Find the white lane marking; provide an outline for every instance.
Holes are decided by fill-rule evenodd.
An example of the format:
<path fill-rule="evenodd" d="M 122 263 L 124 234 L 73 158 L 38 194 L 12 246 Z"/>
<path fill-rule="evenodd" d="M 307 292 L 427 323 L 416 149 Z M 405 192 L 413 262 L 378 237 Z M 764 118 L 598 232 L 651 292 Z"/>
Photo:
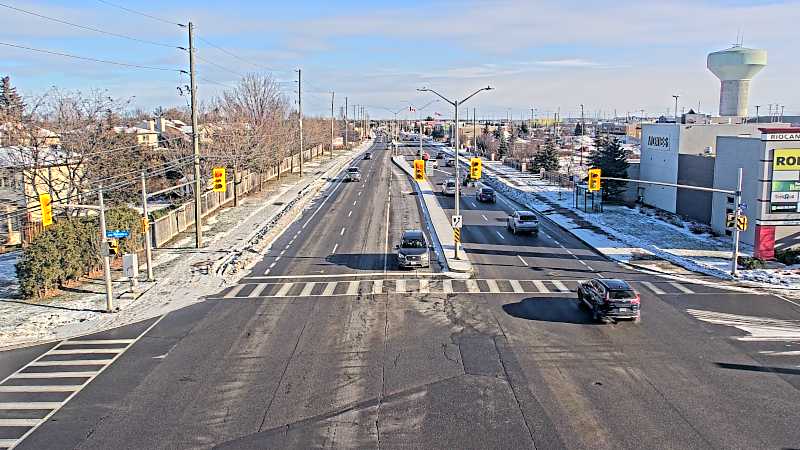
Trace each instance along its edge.
<path fill-rule="evenodd" d="M 472 207 L 473 209 L 477 209 L 477 205 L 473 202 L 472 201 L 468 201 L 468 202 Z"/>
<path fill-rule="evenodd" d="M 420 281 L 419 279 L 419 290 L 420 294 L 428 294 L 430 293 L 429 280 L 425 279 L 421 279 Z"/>
<path fill-rule="evenodd" d="M 395 292 L 398 293 L 405 293 L 406 291 L 406 281 L 402 279 L 400 279 L 395 281 Z"/>
<path fill-rule="evenodd" d="M 114 348 L 110 349 L 94 348 L 88 349 L 78 349 L 50 350 L 48 353 L 52 355 L 69 355 L 82 354 L 115 353 L 119 353 L 125 350 L 122 348 Z"/>
<path fill-rule="evenodd" d="M 340 236 L 343 236 L 346 230 L 345 226 L 344 228 L 343 226 L 340 232 Z"/>
<path fill-rule="evenodd" d="M 482 218 L 486 221 L 488 222 L 489 221 L 487 217 L 485 216 L 487 215 L 482 215 Z"/>
<path fill-rule="evenodd" d="M 44 385 L 22 386 L 0 386 L 0 393 L 35 393 L 58 392 L 72 392 L 78 389 L 82 384 L 77 385 Z"/>
<path fill-rule="evenodd" d="M 487 279 L 486 282 L 488 286 L 491 293 L 499 293 L 501 292 L 497 284 L 496 280 L 492 279 Z"/>
<path fill-rule="evenodd" d="M 498 231 L 496 231 L 497 235 L 502 239 L 505 240 L 506 238 Z"/>
<path fill-rule="evenodd" d="M 372 293 L 375 294 L 382 294 L 383 292 L 383 280 L 374 280 L 373 282 L 373 286 Z"/>
<path fill-rule="evenodd" d="M 308 282 L 310 283 L 306 283 L 303 289 L 300 294 L 300 296 L 309 296 L 312 292 L 317 283 L 315 282 Z"/>
<path fill-rule="evenodd" d="M 337 243 L 332 250 L 331 254 L 335 254 L 338 248 L 338 243 Z"/>
<path fill-rule="evenodd" d="M 514 293 L 524 293 L 524 291 L 521 285 L 518 280 L 514 280 L 512 279 L 508 281 L 511 285 Z"/>
<path fill-rule="evenodd" d="M 135 341 L 132 339 L 120 339 L 98 340 L 83 340 L 77 339 L 75 340 L 70 340 L 62 342 L 60 345 L 88 344 L 129 344 Z"/>
<path fill-rule="evenodd" d="M 387 196 L 386 213 L 385 232 L 384 255 L 383 273 L 386 274 L 388 269 L 389 243 L 390 212 L 391 190 L 390 188 Z M 391 177 L 390 182 L 391 184 Z"/>
<path fill-rule="evenodd" d="M 97 359 L 95 360 L 83 360 L 61 361 L 36 361 L 27 365 L 30 366 L 43 367 L 50 366 L 61 366 L 84 365 L 103 365 L 111 363 L 114 359 Z"/>
<path fill-rule="evenodd" d="M 10 377 L 16 379 L 36 379 L 59 378 L 87 378 L 93 376 L 95 372 L 76 372 L 47 372 L 37 373 L 39 372 L 31 373 L 18 373 Z"/>
<path fill-rule="evenodd" d="M 267 269 L 264 273 L 263 275 L 269 275 L 269 274 L 271 270 L 269 269 Z"/>
<path fill-rule="evenodd" d="M 351 209 L 348 214 L 348 217 L 352 217 L 351 216 L 353 212 Z"/>
<path fill-rule="evenodd" d="M 561 292 L 570 292 L 570 291 L 564 284 L 564 283 L 558 280 L 554 280 L 550 282 Z"/>
<path fill-rule="evenodd" d="M 443 280 L 443 289 L 444 293 L 449 294 L 453 293 L 454 291 L 453 292 L 452 280 L 446 279 L 447 280 Z"/>
<path fill-rule="evenodd" d="M 239 284 L 241 285 L 236 286 L 230 291 L 223 296 L 223 298 L 230 298 L 238 296 L 242 289 L 243 290 L 246 285 L 247 284 Z"/>
<path fill-rule="evenodd" d="M 590 266 L 588 264 L 584 264 L 587 268 L 588 269 L 591 271 L 594 271 L 594 269 Z"/>
<path fill-rule="evenodd" d="M 777 342 L 781 341 L 792 342 L 800 342 L 800 323 L 796 320 L 775 319 L 766 317 L 748 316 L 703 310 L 687 309 L 688 313 L 697 319 L 709 323 L 733 327 L 745 332 L 748 336 L 731 336 L 731 338 L 741 341 L 758 342 Z"/>
<path fill-rule="evenodd" d="M 281 256 L 282 256 L 286 253 L 286 249 L 284 249 L 278 254 Z"/>
<path fill-rule="evenodd" d="M 537 280 L 532 280 L 533 283 L 538 291 L 538 292 L 543 293 L 550 293 L 550 291 L 541 281 Z"/>
<path fill-rule="evenodd" d="M 519 259 L 526 267 L 530 265 L 519 255 L 516 256 L 519 258 Z"/>
<path fill-rule="evenodd" d="M 0 410 L 45 410 L 59 408 L 62 404 L 62 402 L 4 402 L 0 404 Z M 38 420 L 44 420 L 43 418 Z"/>
<path fill-rule="evenodd" d="M 338 177 L 340 178 L 329 194 L 326 195 L 326 196 L 317 208 L 311 215 L 306 222 L 302 225 L 301 229 L 305 229 L 307 226 L 315 216 L 322 208 L 338 189 L 341 186 L 344 179 L 343 177 Z M 295 236 L 296 238 L 300 233 L 299 229 Z"/>
<path fill-rule="evenodd" d="M 282 257 L 283 256 L 278 256 L 275 258 L 275 262 L 279 261 Z"/>
<path fill-rule="evenodd" d="M 263 283 L 258 283 L 254 288 L 254 289 L 246 296 L 251 298 L 260 296 L 263 292 L 267 285 Z"/>
<path fill-rule="evenodd" d="M 476 280 L 475 280 L 470 279 L 466 280 L 466 286 L 469 293 L 479 293 L 480 289 L 478 284 Z"/>
<path fill-rule="evenodd" d="M 350 281 L 345 295 L 351 296 L 356 295 L 358 294 L 358 290 L 360 282 L 358 281 Z"/>
<path fill-rule="evenodd" d="M 270 269 L 275 267 L 277 263 L 276 262 L 272 262 L 269 266 Z"/>
<path fill-rule="evenodd" d="M 286 296 L 290 289 L 293 287 L 294 283 L 284 283 L 279 290 L 275 295 L 275 297 L 282 297 Z"/>
<path fill-rule="evenodd" d="M 337 282 L 328 282 L 322 294 L 324 296 L 330 296 L 333 294 L 337 284 Z"/>
<path fill-rule="evenodd" d="M 358 201 L 354 201 L 353 204 L 353 206 L 356 206 L 357 202 Z"/>
<path fill-rule="evenodd" d="M 653 283 L 645 281 L 640 281 L 641 284 L 645 286 L 649 289 L 654 293 L 658 295 L 665 294 L 665 292 L 654 285 Z"/>
<path fill-rule="evenodd" d="M 358 194 L 358 196 L 361 196 L 362 195 L 362 191 L 359 191 Z"/>
<path fill-rule="evenodd" d="M 690 289 L 676 282 L 670 282 L 669 284 L 677 289 L 682 292 L 688 294 L 692 294 L 695 292 Z"/>

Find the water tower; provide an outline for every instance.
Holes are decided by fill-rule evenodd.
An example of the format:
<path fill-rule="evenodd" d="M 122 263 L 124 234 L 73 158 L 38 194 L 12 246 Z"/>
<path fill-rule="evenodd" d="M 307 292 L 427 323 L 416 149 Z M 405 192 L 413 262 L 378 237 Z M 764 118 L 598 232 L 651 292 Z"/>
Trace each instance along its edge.
<path fill-rule="evenodd" d="M 767 65 L 767 54 L 766 50 L 745 48 L 737 45 L 729 49 L 710 53 L 707 59 L 707 68 L 721 80 L 719 116 L 726 116 L 747 117 L 750 84 L 753 77 Z"/>

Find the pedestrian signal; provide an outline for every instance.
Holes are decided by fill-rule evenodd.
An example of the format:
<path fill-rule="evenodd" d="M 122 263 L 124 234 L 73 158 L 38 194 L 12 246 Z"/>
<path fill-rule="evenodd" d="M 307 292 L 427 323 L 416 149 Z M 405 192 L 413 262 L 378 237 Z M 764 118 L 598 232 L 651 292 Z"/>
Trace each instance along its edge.
<path fill-rule="evenodd" d="M 425 180 L 425 161 L 420 159 L 421 160 L 414 160 L 414 174 L 415 180 L 420 181 Z"/>
<path fill-rule="evenodd" d="M 597 168 L 592 168 L 594 169 L 589 169 L 588 174 L 588 190 L 593 192 L 601 190 L 601 169 Z"/>
<path fill-rule="evenodd" d="M 481 178 L 482 170 L 482 160 L 476 157 L 470 159 L 470 178 L 473 180 L 478 180 Z"/>
<path fill-rule="evenodd" d="M 213 169 L 212 173 L 213 177 L 213 183 L 212 190 L 215 192 L 226 192 L 227 183 L 226 182 L 226 172 L 224 167 L 218 167 Z"/>

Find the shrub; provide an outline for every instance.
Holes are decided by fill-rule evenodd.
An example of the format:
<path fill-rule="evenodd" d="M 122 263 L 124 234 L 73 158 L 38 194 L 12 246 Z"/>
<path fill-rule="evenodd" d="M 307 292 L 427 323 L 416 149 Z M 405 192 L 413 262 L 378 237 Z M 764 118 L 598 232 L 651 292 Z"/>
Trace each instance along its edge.
<path fill-rule="evenodd" d="M 786 250 L 776 250 L 775 255 L 776 259 L 780 262 L 787 265 L 794 265 L 800 263 L 800 249 L 788 249 Z"/>
<path fill-rule="evenodd" d="M 737 263 L 742 268 L 747 270 L 762 269 L 766 267 L 765 262 L 759 259 L 749 257 L 745 256 L 739 256 Z"/>
<path fill-rule="evenodd" d="M 98 269 L 101 262 L 99 254 L 99 217 L 94 216 L 72 218 L 61 220 L 49 227 L 32 241 L 30 245 L 25 248 L 16 266 L 21 295 L 25 297 L 42 297 L 49 291 L 65 285 L 68 281 L 73 281 Z M 106 211 L 107 229 L 129 230 L 130 238 L 121 240 L 120 247 L 122 252 L 134 252 L 140 250 L 143 244 L 140 222 L 140 215 L 137 211 L 126 208 L 117 208 Z"/>

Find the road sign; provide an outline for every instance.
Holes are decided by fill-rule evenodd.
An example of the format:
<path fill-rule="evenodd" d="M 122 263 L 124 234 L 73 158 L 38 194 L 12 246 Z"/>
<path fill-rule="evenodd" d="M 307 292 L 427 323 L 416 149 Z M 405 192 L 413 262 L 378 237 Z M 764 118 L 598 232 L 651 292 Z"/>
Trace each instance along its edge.
<path fill-rule="evenodd" d="M 739 231 L 746 231 L 748 226 L 748 217 L 744 215 L 739 215 L 738 222 L 735 213 L 729 213 L 726 217 L 726 228 L 734 228 L 734 224 Z"/>
<path fill-rule="evenodd" d="M 738 218 L 737 225 L 737 229 L 740 231 L 746 231 L 748 226 L 748 220 L 747 216 L 741 215 Z"/>
<path fill-rule="evenodd" d="M 39 195 L 39 201 L 41 210 L 42 222 L 43 226 L 46 227 L 52 225 L 53 221 L 52 212 L 52 201 L 51 197 L 49 193 L 44 193 Z"/>
<path fill-rule="evenodd" d="M 597 168 L 593 168 L 588 170 L 588 190 L 593 192 L 601 190 L 601 169 Z"/>
<path fill-rule="evenodd" d="M 129 230 L 107 230 L 106 233 L 106 238 L 112 239 L 127 238 L 128 238 L 130 234 Z"/>
<path fill-rule="evenodd" d="M 454 240 L 455 244 L 459 244 L 461 241 L 461 237 L 460 239 L 461 233 L 461 232 L 459 228 L 455 228 L 453 229 L 454 235 Z"/>
<path fill-rule="evenodd" d="M 463 222 L 463 217 L 460 215 L 452 215 L 451 220 L 452 228 L 457 229 L 458 229 L 462 228 Z"/>
<path fill-rule="evenodd" d="M 217 167 L 212 170 L 213 181 L 212 186 L 213 192 L 226 192 L 227 185 L 226 180 L 226 171 L 224 167 Z"/>

